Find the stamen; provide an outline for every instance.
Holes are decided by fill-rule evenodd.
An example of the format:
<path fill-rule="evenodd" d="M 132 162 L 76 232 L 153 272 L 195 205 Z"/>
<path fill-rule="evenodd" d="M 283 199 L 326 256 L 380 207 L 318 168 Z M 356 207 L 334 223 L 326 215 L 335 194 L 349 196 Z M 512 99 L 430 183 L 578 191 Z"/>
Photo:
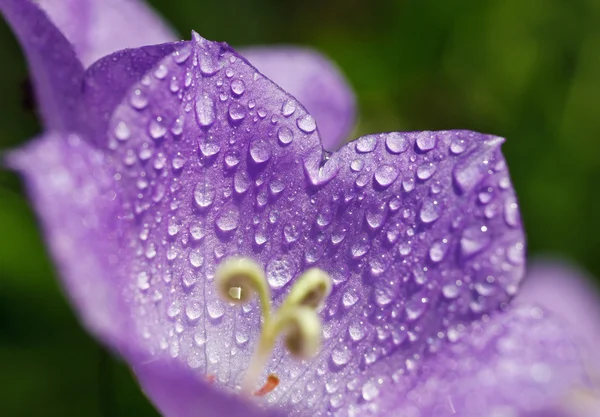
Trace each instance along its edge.
<path fill-rule="evenodd" d="M 331 279 L 327 273 L 317 268 L 308 269 L 297 279 L 290 292 L 277 312 L 271 316 L 270 296 L 270 288 L 263 271 L 257 263 L 247 258 L 233 258 L 220 265 L 216 274 L 216 281 L 220 292 L 225 299 L 235 304 L 247 302 L 255 292 L 259 297 L 263 319 L 263 325 L 258 345 L 242 383 L 242 391 L 249 395 L 253 392 L 253 387 L 266 365 L 279 335 L 285 334 L 285 346 L 292 355 L 301 359 L 309 358 L 318 352 L 321 341 L 321 323 L 316 311 L 323 306 L 325 300 L 331 291 Z M 255 396 L 263 396 L 271 392 L 279 384 L 279 379 L 271 374 L 263 387 L 254 393 Z"/>
<path fill-rule="evenodd" d="M 268 394 L 274 390 L 277 386 L 279 383 L 279 379 L 276 375 L 272 374 L 270 374 L 267 379 L 266 383 L 257 391 L 252 395 L 259 397 L 262 397 Z"/>

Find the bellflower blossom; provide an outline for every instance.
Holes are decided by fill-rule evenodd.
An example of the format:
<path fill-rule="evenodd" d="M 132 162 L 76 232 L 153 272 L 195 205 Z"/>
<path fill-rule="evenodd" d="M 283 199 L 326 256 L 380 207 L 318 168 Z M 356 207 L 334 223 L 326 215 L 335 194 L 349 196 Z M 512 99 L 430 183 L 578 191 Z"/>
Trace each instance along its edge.
<path fill-rule="evenodd" d="M 333 67 L 311 51 L 252 49 L 243 57 L 226 44 L 207 41 L 194 32 L 190 41 L 170 42 L 171 32 L 137 1 L 40 1 L 50 18 L 31 0 L 0 0 L 0 9 L 18 37 L 28 59 L 45 130 L 37 140 L 7 156 L 8 163 L 22 174 L 69 296 L 88 329 L 127 360 L 145 391 L 164 416 L 265 416 L 269 415 L 404 416 L 570 416 L 579 411 L 572 401 L 593 388 L 581 359 L 583 345 L 540 307 L 508 304 L 518 290 L 524 269 L 524 237 L 515 196 L 500 149 L 502 138 L 466 131 L 387 133 L 364 136 L 334 151 L 352 126 L 353 97 Z M 291 95 L 260 72 L 260 68 L 295 95 Z M 114 25 L 117 16 L 132 25 Z"/>

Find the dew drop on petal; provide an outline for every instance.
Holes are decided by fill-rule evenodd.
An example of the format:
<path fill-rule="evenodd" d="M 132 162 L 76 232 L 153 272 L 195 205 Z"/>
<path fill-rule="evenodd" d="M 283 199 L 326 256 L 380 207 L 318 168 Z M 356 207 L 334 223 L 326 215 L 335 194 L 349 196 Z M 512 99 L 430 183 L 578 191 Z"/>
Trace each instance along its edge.
<path fill-rule="evenodd" d="M 293 131 L 289 128 L 284 126 L 279 129 L 277 134 L 278 136 L 279 142 L 283 145 L 287 145 L 292 142 L 293 138 Z"/>
<path fill-rule="evenodd" d="M 425 223 L 431 223 L 437 220 L 441 216 L 443 208 L 441 203 L 431 198 L 425 198 L 422 203 L 421 208 L 419 214 L 420 219 Z"/>
<path fill-rule="evenodd" d="M 408 149 L 409 145 L 409 140 L 404 136 L 401 133 L 395 132 L 388 134 L 386 141 L 386 147 L 389 152 L 393 154 L 399 154 L 404 152 Z"/>
<path fill-rule="evenodd" d="M 239 212 L 236 208 L 232 206 L 228 206 L 221 210 L 218 215 L 216 219 L 216 225 L 218 229 L 222 232 L 231 232 L 235 230 L 238 226 L 240 216 Z"/>
<path fill-rule="evenodd" d="M 306 133 L 310 133 L 316 130 L 316 123 L 314 119 L 311 115 L 307 114 L 305 114 L 297 119 L 297 125 L 299 129 Z"/>
<path fill-rule="evenodd" d="M 287 100 L 283 103 L 282 107 L 281 112 L 283 116 L 288 117 L 292 115 L 295 111 L 296 110 L 296 106 L 293 100 Z"/>
<path fill-rule="evenodd" d="M 195 104 L 196 119 L 198 124 L 202 127 L 210 127 L 214 123 L 215 119 L 215 106 L 213 101 L 208 94 L 204 93 L 199 96 L 196 101 Z"/>
<path fill-rule="evenodd" d="M 376 136 L 372 135 L 364 136 L 356 140 L 356 151 L 360 153 L 369 153 L 373 151 L 377 145 L 377 141 Z"/>
<path fill-rule="evenodd" d="M 388 164 L 384 164 L 379 166 L 375 171 L 374 178 L 377 184 L 382 187 L 387 187 L 391 185 L 398 177 L 398 173 L 397 169 L 393 166 Z"/>
<path fill-rule="evenodd" d="M 266 267 L 266 271 L 267 279 L 272 289 L 277 289 L 281 288 L 285 285 L 292 279 L 295 272 L 295 267 L 292 262 L 286 259 L 280 258 L 275 258 L 268 263 Z"/>
<path fill-rule="evenodd" d="M 233 94 L 237 96 L 242 96 L 245 91 L 245 85 L 243 81 L 239 79 L 237 79 L 232 81 L 230 87 Z"/>
<path fill-rule="evenodd" d="M 422 152 L 426 152 L 434 149 L 436 145 L 437 139 L 434 133 L 430 132 L 420 132 L 416 140 L 416 144 L 418 149 Z"/>
<path fill-rule="evenodd" d="M 215 197 L 215 189 L 206 181 L 202 180 L 197 183 L 194 192 L 194 198 L 197 205 L 201 208 L 206 208 L 212 205 Z"/>
<path fill-rule="evenodd" d="M 250 155 L 252 159 L 255 163 L 260 164 L 267 162 L 271 157 L 272 153 L 270 145 L 266 140 L 258 139 L 250 143 Z"/>

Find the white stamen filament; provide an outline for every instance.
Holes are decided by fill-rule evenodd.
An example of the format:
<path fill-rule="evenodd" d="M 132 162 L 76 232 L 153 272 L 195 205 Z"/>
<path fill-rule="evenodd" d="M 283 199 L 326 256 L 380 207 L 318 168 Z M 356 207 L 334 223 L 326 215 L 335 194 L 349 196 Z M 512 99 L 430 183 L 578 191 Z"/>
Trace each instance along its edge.
<path fill-rule="evenodd" d="M 233 258 L 220 265 L 216 274 L 218 288 L 225 299 L 235 304 L 249 302 L 253 292 L 259 296 L 263 323 L 259 342 L 242 382 L 242 391 L 248 395 L 252 393 L 259 378 L 269 359 L 277 339 L 282 334 L 286 335 L 286 346 L 292 355 L 299 358 L 307 358 L 313 356 L 320 346 L 321 323 L 317 314 L 331 290 L 331 279 L 327 273 L 317 268 L 309 269 L 299 277 L 279 309 L 271 316 L 271 298 L 270 289 L 262 268 L 255 262 L 247 258 Z"/>

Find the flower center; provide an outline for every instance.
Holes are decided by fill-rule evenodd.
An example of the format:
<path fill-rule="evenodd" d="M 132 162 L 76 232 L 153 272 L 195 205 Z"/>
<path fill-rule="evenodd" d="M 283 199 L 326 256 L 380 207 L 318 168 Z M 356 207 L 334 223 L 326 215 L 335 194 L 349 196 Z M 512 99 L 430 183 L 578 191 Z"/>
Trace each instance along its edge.
<path fill-rule="evenodd" d="M 299 359 L 306 359 L 315 355 L 321 344 L 321 322 L 317 313 L 323 305 L 331 290 L 331 279 L 327 273 L 317 268 L 308 269 L 297 279 L 288 295 L 276 312 L 271 313 L 271 291 L 263 270 L 260 265 L 248 258 L 231 258 L 220 265 L 216 272 L 216 283 L 222 298 L 234 304 L 243 304 L 249 302 L 254 295 L 258 295 L 263 322 L 258 344 L 242 383 L 242 391 L 248 395 L 252 393 L 263 369 L 264 369 L 279 336 L 284 334 L 286 348 L 291 354 Z M 270 375 L 265 385 L 254 394 L 260 396 L 266 395 L 276 387 L 279 381 L 275 375 Z"/>

